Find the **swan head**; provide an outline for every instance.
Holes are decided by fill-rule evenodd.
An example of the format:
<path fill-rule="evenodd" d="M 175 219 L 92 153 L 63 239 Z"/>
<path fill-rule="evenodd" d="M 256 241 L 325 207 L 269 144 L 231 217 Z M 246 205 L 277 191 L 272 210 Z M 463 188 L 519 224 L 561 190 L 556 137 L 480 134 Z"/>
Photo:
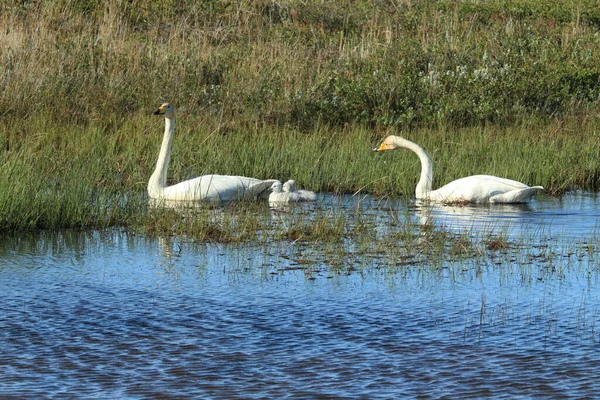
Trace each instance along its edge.
<path fill-rule="evenodd" d="M 273 183 L 269 190 L 274 193 L 281 193 L 282 191 L 282 183 L 278 181 L 274 183 Z"/>
<path fill-rule="evenodd" d="M 373 149 L 373 151 L 377 151 L 378 152 L 388 150 L 394 150 L 400 147 L 403 147 L 401 143 L 405 141 L 403 138 L 396 136 L 391 135 L 391 136 L 386 137 L 379 147 Z"/>
<path fill-rule="evenodd" d="M 287 180 L 283 185 L 283 191 L 286 192 L 294 192 L 296 189 L 296 182 L 293 180 Z"/>
<path fill-rule="evenodd" d="M 170 119 L 175 117 L 175 107 L 173 106 L 169 103 L 164 103 L 159 106 L 157 110 L 153 112 L 153 115 L 160 115 Z"/>

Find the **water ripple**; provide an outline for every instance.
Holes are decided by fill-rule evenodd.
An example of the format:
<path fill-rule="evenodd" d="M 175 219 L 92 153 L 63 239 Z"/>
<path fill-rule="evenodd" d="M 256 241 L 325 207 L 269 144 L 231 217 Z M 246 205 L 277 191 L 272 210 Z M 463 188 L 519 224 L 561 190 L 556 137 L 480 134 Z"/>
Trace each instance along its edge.
<path fill-rule="evenodd" d="M 479 272 L 451 267 L 433 270 L 423 267 L 365 268 L 359 273 L 335 274 L 320 266 L 317 270 L 326 273 L 307 275 L 303 269 L 290 269 L 286 251 L 272 251 L 266 256 L 262 247 L 233 248 L 179 243 L 177 254 L 164 251 L 170 245 L 163 240 L 137 237 L 120 232 L 70 233 L 55 236 L 7 238 L 0 245 L 0 397 L 29 398 L 68 397 L 116 398 L 361 398 L 550 398 L 594 397 L 600 388 L 596 378 L 600 365 L 596 327 L 600 314 L 599 269 L 594 265 L 569 267 L 559 273 L 546 271 L 538 265 L 508 263 L 483 265 Z"/>

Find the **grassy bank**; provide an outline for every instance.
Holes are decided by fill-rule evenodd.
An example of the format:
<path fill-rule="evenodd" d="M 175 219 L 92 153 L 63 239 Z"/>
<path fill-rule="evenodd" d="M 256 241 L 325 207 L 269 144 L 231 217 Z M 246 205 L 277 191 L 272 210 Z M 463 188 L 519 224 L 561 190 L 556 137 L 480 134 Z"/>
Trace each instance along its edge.
<path fill-rule="evenodd" d="M 300 186 L 320 192 L 344 193 L 367 192 L 383 196 L 413 196 L 420 169 L 418 157 L 406 149 L 378 155 L 371 150 L 387 133 L 398 133 L 418 142 L 428 149 L 434 161 L 434 186 L 469 174 L 482 173 L 508 177 L 532 184 L 546 186 L 548 193 L 557 194 L 577 187 L 593 190 L 599 186 L 597 170 L 600 148 L 595 124 L 580 130 L 579 122 L 557 121 L 550 124 L 524 124 L 505 129 L 495 126 L 452 129 L 423 128 L 409 131 L 367 128 L 354 126 L 344 129 L 320 128 L 309 133 L 287 127 L 255 126 L 245 130 L 221 131 L 218 120 L 203 119 L 192 116 L 180 116 L 173 146 L 169 181 L 176 182 L 207 173 L 239 174 L 264 178 L 295 179 Z M 37 119 L 24 140 L 5 141 L 0 179 L 0 230 L 39 229 L 67 227 L 97 227 L 131 224 L 146 217 L 146 184 L 155 164 L 164 124 L 163 119 L 140 113 L 123 122 L 112 131 L 93 125 L 60 125 L 50 119 Z"/>
<path fill-rule="evenodd" d="M 336 193 L 364 191 L 380 195 L 412 195 L 419 171 L 418 159 L 407 150 L 378 156 L 369 151 L 386 134 L 400 134 L 426 147 L 434 161 L 434 186 L 474 173 L 493 174 L 543 186 L 556 195 L 577 187 L 596 191 L 600 186 L 598 143 L 600 76 L 599 9 L 597 1 L 383 2 L 258 1 L 254 2 L 189 1 L 137 2 L 79 0 L 0 2 L 0 216 L 0 230 L 143 225 L 150 218 L 144 199 L 146 182 L 153 169 L 164 123 L 148 114 L 157 103 L 170 100 L 180 108 L 169 179 L 175 182 L 205 173 L 237 174 L 262 178 L 295 179 L 301 187 Z"/>
<path fill-rule="evenodd" d="M 27 1 L 18 2 L 2 1 L 0 14 L 3 74 L 0 113 L 26 117 L 44 110 L 60 118 L 82 122 L 100 119 L 126 117 L 164 97 L 188 108 L 192 114 L 208 113 L 221 114 L 231 125 L 252 121 L 313 127 L 317 122 L 335 126 L 355 122 L 389 125 L 492 122 L 512 122 L 530 114 L 545 116 L 556 115 L 597 102 L 600 87 L 599 44 L 600 9 L 596 0 L 550 1 L 526 0 L 477 2 L 297 1 L 255 1 L 251 2 L 191 1 L 138 2 L 81 0 Z"/>

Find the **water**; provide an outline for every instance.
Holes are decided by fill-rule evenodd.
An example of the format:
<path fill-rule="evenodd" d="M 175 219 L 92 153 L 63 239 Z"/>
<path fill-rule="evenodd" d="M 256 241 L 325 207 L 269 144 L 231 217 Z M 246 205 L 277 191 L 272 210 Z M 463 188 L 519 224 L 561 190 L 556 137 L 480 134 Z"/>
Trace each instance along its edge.
<path fill-rule="evenodd" d="M 587 194 L 573 194 L 559 199 L 544 197 L 526 207 L 436 207 L 410 206 L 400 213 L 420 224 L 432 222 L 454 230 L 492 230 L 501 225 L 511 238 L 523 235 L 549 243 L 557 257 L 528 263 L 483 261 L 456 263 L 434 269 L 426 265 L 390 268 L 381 256 L 356 254 L 341 261 L 345 269 L 330 260 L 327 245 L 296 242 L 261 245 L 196 244 L 181 238 L 147 238 L 122 231 L 45 233 L 2 237 L 0 246 L 0 398 L 79 397 L 102 398 L 419 398 L 533 398 L 595 397 L 600 387 L 596 377 L 600 371 L 599 334 L 595 326 L 600 317 L 600 275 L 593 249 L 572 259 L 573 245 L 598 241 L 596 234 L 600 200 Z M 346 208 L 378 216 L 391 207 L 407 208 L 400 203 L 366 198 L 341 200 Z M 312 254 L 317 261 L 306 265 L 298 261 L 299 255 Z"/>
<path fill-rule="evenodd" d="M 479 231 L 504 229 L 513 237 L 529 233 L 542 234 L 552 237 L 578 238 L 600 234 L 599 228 L 600 204 L 596 195 L 587 193 L 575 193 L 561 197 L 537 196 L 539 201 L 526 204 L 489 205 L 485 206 L 465 205 L 436 205 L 432 207 L 423 207 L 427 212 L 419 212 L 419 206 L 416 213 L 422 219 L 430 218 L 447 226 L 460 229 L 475 227 Z"/>

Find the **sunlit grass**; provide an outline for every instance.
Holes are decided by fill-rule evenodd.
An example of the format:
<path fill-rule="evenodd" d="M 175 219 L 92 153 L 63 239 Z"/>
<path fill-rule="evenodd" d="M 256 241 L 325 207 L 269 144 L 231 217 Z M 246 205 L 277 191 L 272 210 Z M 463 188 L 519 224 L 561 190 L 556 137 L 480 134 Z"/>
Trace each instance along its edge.
<path fill-rule="evenodd" d="M 39 112 L 51 113 L 58 121 L 66 119 L 82 123 L 123 117 L 165 99 L 187 107 L 191 113 L 221 115 L 224 127 L 263 123 L 311 128 L 323 124 L 341 127 L 352 122 L 387 126 L 492 123 L 512 123 L 530 115 L 549 117 L 596 106 L 599 91 L 598 76 L 600 14 L 595 0 L 541 2 L 537 0 L 497 1 L 324 2 L 320 1 L 187 2 L 163 1 L 111 2 L 47 1 L 0 2 L 0 26 L 1 63 L 4 67 L 0 95 L 0 113 L 24 118 Z"/>
<path fill-rule="evenodd" d="M 369 129 L 359 126 L 348 127 L 343 131 L 333 128 L 320 127 L 309 134 L 290 127 L 279 129 L 268 125 L 239 130 L 221 131 L 217 120 L 184 114 L 179 117 L 173 145 L 168 181 L 174 183 L 208 173 L 251 176 L 256 178 L 295 179 L 301 188 L 337 194 L 362 192 L 385 196 L 412 198 L 420 170 L 419 160 L 412 152 L 402 149 L 382 154 L 373 153 L 372 148 L 387 134 L 401 135 L 420 144 L 429 152 L 434 164 L 434 187 L 471 174 L 490 174 L 518 180 L 531 185 L 543 185 L 549 194 L 560 194 L 573 189 L 597 190 L 599 183 L 597 161 L 600 157 L 597 128 L 594 124 L 580 125 L 571 120 L 529 123 L 511 127 L 490 126 L 473 128 L 400 130 L 396 129 Z M 155 164 L 162 135 L 164 121 L 148 113 L 139 114 L 116 125 L 93 124 L 85 126 L 55 123 L 46 118 L 32 119 L 22 137 L 5 139 L 0 177 L 0 227 L 5 230 L 24 229 L 51 229 L 63 227 L 102 227 L 138 223 L 146 217 L 146 186 Z M 0 124 L 7 132 L 16 121 L 9 119 Z M 314 231 L 340 228 L 311 227 Z M 296 236 L 305 228 L 297 227 Z"/>

